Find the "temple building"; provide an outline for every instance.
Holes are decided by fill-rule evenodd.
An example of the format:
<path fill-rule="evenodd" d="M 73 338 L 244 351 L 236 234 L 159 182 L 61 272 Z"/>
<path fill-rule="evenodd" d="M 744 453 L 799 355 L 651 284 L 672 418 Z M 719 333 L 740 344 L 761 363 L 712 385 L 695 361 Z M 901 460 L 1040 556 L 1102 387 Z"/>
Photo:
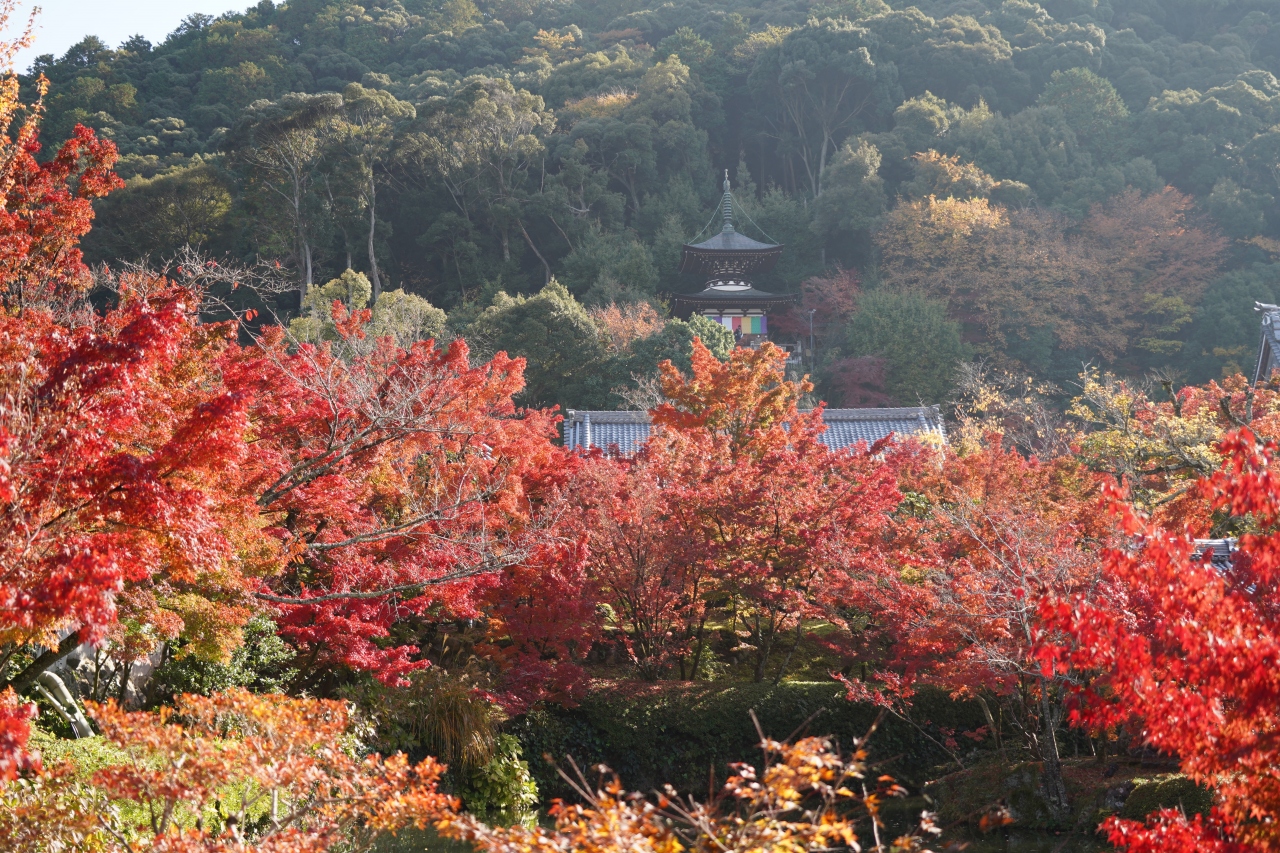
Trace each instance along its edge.
<path fill-rule="evenodd" d="M 726 169 L 720 214 L 722 219 L 721 230 L 705 242 L 684 244 L 680 272 L 700 274 L 706 277 L 704 289 L 694 294 L 672 294 L 673 312 L 679 317 L 701 314 L 730 329 L 741 346 L 754 346 L 768 336 L 768 312 L 784 308 L 795 301 L 795 295 L 775 294 L 756 289 L 751 282 L 752 276 L 773 269 L 783 250 L 783 245 L 757 241 L 737 231 L 734 224 L 734 202 Z"/>
<path fill-rule="evenodd" d="M 869 445 L 888 437 L 913 437 L 926 441 L 945 443 L 947 439 L 943 417 L 938 406 L 921 407 L 840 409 L 828 409 L 823 412 L 823 420 L 827 428 L 820 438 L 824 445 L 834 450 L 853 448 L 861 441 Z M 594 449 L 625 457 L 637 452 L 650 436 L 650 417 L 647 411 L 589 411 L 567 410 L 564 425 L 564 443 L 567 448 L 588 451 Z"/>

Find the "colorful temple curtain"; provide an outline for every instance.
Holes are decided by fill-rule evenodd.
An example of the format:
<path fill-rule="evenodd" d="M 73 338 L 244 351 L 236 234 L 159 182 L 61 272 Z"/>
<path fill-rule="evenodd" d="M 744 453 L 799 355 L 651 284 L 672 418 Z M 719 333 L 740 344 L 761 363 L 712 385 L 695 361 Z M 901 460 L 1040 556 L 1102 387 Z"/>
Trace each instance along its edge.
<path fill-rule="evenodd" d="M 750 316 L 711 316 L 710 319 L 738 333 L 745 334 L 767 334 L 767 318 L 762 315 L 754 315 Z"/>

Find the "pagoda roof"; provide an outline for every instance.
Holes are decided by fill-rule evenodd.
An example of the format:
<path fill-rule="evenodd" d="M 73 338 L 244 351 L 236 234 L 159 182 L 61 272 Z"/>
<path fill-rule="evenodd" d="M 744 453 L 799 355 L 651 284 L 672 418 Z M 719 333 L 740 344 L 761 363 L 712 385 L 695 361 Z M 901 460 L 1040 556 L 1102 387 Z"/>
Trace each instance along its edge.
<path fill-rule="evenodd" d="M 723 230 L 712 238 L 699 244 L 684 244 L 680 268 L 680 272 L 716 275 L 730 270 L 736 272 L 767 272 L 775 266 L 783 249 L 783 245 L 761 243 L 733 230 Z"/>
<path fill-rule="evenodd" d="M 748 283 L 742 284 L 723 283 L 710 285 L 697 293 L 687 294 L 672 294 L 671 298 L 680 306 L 694 309 L 711 308 L 766 308 L 791 304 L 796 301 L 797 296 L 793 294 L 777 294 L 757 289 Z"/>
<path fill-rule="evenodd" d="M 720 232 L 700 243 L 684 244 L 680 272 L 712 274 L 755 272 L 773 269 L 784 247 L 780 244 L 761 242 L 738 232 L 734 225 L 734 200 L 730 190 L 728 174 L 726 169 L 721 207 L 722 225 Z"/>
<path fill-rule="evenodd" d="M 775 254 L 780 253 L 783 247 L 781 244 L 773 244 L 760 242 L 736 231 L 732 225 L 727 225 L 722 231 L 711 238 L 698 244 L 685 244 L 685 250 L 719 252 L 754 252 Z"/>

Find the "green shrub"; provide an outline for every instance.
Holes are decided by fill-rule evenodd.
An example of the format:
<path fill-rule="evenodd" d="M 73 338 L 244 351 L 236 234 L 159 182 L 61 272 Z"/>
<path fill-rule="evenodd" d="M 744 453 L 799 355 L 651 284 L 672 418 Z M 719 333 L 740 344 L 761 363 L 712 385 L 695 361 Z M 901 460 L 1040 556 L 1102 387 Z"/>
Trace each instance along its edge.
<path fill-rule="evenodd" d="M 1213 792 L 1181 774 L 1162 775 L 1153 779 L 1134 779 L 1135 787 L 1125 800 L 1119 816 L 1133 820 L 1141 820 L 1154 811 L 1165 808 L 1180 808 L 1189 816 L 1196 814 L 1208 814 L 1213 804 Z"/>
<path fill-rule="evenodd" d="M 86 780 L 95 772 L 106 767 L 128 763 L 129 757 L 124 751 L 105 739 L 99 736 L 77 739 L 65 739 L 41 726 L 33 726 L 31 731 L 30 748 L 40 753 L 42 761 L 46 766 L 67 763 L 76 768 L 77 777 Z"/>
<path fill-rule="evenodd" d="M 510 826 L 517 824 L 534 825 L 539 795 L 528 765 L 523 759 L 519 740 L 508 734 L 498 735 L 492 759 L 488 763 L 472 771 L 461 788 L 460 794 L 467 811 L 491 825 Z"/>
<path fill-rule="evenodd" d="M 520 739 L 526 756 L 545 756 L 562 765 L 568 755 L 584 770 L 603 763 L 619 774 L 628 788 L 644 791 L 669 782 L 685 792 L 705 793 L 710 777 L 723 781 L 728 762 L 759 761 L 758 738 L 750 713 L 754 711 L 766 736 L 785 740 L 815 715 L 806 732 L 833 736 L 844 747 L 865 736 L 880 716 L 879 707 L 846 701 L 843 688 L 833 682 L 789 684 L 627 683 L 602 685 L 591 691 L 576 708 L 543 707 L 521 717 L 508 728 Z M 906 721 L 885 715 L 869 744 L 870 757 L 884 771 L 908 783 L 920 783 L 931 769 L 950 760 L 947 751 Z M 972 731 L 985 723 L 978 703 L 953 701 L 942 692 L 926 690 L 917 696 L 911 716 L 938 741 L 946 740 L 946 731 Z M 531 771 L 544 797 L 566 797 L 571 793 L 548 761 L 534 761 Z"/>
<path fill-rule="evenodd" d="M 243 628 L 243 644 L 235 650 L 229 663 L 225 664 L 201 659 L 193 655 L 171 655 L 156 670 L 148 689 L 151 704 L 165 704 L 173 701 L 174 696 L 185 693 L 208 695 L 240 686 L 257 693 L 283 692 L 297 671 L 286 666 L 294 657 L 294 652 L 278 635 L 275 623 L 265 616 L 254 616 Z"/>

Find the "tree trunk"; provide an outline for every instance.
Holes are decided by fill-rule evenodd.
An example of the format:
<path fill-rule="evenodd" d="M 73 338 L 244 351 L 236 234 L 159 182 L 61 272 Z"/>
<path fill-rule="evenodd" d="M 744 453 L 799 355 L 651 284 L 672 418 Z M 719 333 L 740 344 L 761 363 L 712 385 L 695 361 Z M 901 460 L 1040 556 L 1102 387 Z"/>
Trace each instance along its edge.
<path fill-rule="evenodd" d="M 368 251 L 370 266 L 372 289 L 371 305 L 376 303 L 382 289 L 377 262 L 375 247 L 376 225 L 376 185 L 371 177 L 369 189 L 369 216 Z"/>
<path fill-rule="evenodd" d="M 1000 758 L 1003 764 L 1005 756 L 1002 740 L 1001 733 L 988 704 L 985 697 L 980 693 L 975 696 L 981 707 L 988 724 L 991 729 Z"/>
<path fill-rule="evenodd" d="M 117 698 L 117 702 L 121 708 L 125 707 L 129 682 L 132 673 L 133 665 L 130 661 L 122 664 L 121 680 Z"/>
<path fill-rule="evenodd" d="M 772 626 L 767 635 L 762 627 L 757 629 L 756 634 L 759 645 L 757 652 L 757 660 L 755 670 L 753 674 L 753 682 L 760 683 L 764 682 L 766 665 L 770 654 L 775 631 Z"/>
<path fill-rule="evenodd" d="M 705 625 L 707 617 L 705 611 L 694 635 L 696 642 L 695 651 L 692 658 L 689 680 L 696 680 L 702 655 L 705 647 L 704 634 Z M 685 680 L 684 675 L 684 661 L 682 657 L 681 666 L 682 680 Z"/>
<path fill-rule="evenodd" d="M 302 209 L 304 192 L 304 181 L 298 168 L 294 166 L 289 169 L 293 184 L 293 193 L 292 202 L 299 256 L 303 269 L 304 281 L 303 296 L 313 283 L 313 269 L 311 248 L 307 239 Z"/>
<path fill-rule="evenodd" d="M 24 693 L 34 685 L 39 675 L 50 668 L 80 645 L 78 631 L 74 631 L 61 641 L 56 649 L 47 649 L 16 676 L 8 682 L 7 686 L 12 687 L 17 693 Z M 7 685 L 0 683 L 0 688 Z"/>
<path fill-rule="evenodd" d="M 76 738 L 92 737 L 94 732 L 83 712 L 61 678 L 49 671 L 40 674 L 35 689 L 41 693 L 70 727 Z"/>
<path fill-rule="evenodd" d="M 1069 815 L 1070 809 L 1063 778 L 1061 760 L 1056 739 L 1056 719 L 1052 713 L 1048 694 L 1050 686 L 1042 681 L 1041 686 L 1041 724 L 1040 747 L 1043 759 L 1044 769 L 1042 780 L 1045 794 L 1051 807 L 1056 811 L 1059 818 L 1064 819 Z"/>
<path fill-rule="evenodd" d="M 802 639 L 802 633 L 803 617 L 798 617 L 795 640 L 793 645 L 787 654 L 774 680 L 775 686 L 780 683 L 793 658 L 794 654 Z"/>
<path fill-rule="evenodd" d="M 550 282 L 552 275 L 552 270 L 548 263 L 536 246 L 527 231 L 521 219 L 516 221 L 524 238 L 529 246 L 541 263 L 544 269 L 544 285 Z"/>

